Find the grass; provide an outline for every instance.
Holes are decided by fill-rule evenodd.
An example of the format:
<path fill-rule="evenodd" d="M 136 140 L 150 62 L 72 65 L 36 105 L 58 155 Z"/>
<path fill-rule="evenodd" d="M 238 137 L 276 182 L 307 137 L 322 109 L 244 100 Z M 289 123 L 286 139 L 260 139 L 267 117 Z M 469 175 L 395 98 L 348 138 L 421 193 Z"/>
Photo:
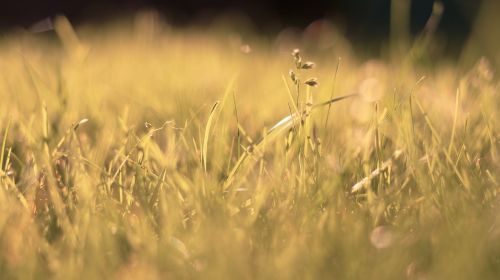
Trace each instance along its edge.
<path fill-rule="evenodd" d="M 397 63 L 384 60 L 359 61 L 344 43 L 321 48 L 321 36 L 279 47 L 255 35 L 243 43 L 239 37 L 227 37 L 228 32 L 175 31 L 142 24 L 104 28 L 82 27 L 76 34 L 65 19 L 58 19 L 55 34 L 31 34 L 21 31 L 4 36 L 0 43 L 0 128 L 2 132 L 0 183 L 0 273 L 4 279 L 54 278 L 58 279 L 87 278 L 150 279 L 181 278 L 261 278 L 308 279 L 342 278 L 409 279 L 496 279 L 500 275 L 499 126 L 499 86 L 486 59 L 465 70 L 441 60 L 428 65 L 425 50 L 416 51 L 421 57 L 408 56 Z M 351 93 L 355 95 L 337 102 L 328 101 Z M 317 63 L 303 68 L 305 57 Z M 289 78 L 289 69 L 293 69 L 294 79 Z M 295 46 L 302 50 L 290 55 Z"/>

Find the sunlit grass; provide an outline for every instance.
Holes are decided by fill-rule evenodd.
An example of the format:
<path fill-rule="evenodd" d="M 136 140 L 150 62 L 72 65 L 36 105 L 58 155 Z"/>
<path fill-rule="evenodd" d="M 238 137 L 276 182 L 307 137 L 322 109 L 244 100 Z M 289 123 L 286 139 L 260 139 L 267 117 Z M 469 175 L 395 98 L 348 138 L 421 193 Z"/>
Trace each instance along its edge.
<path fill-rule="evenodd" d="M 95 27 L 82 28 L 76 35 L 67 21 L 58 19 L 55 34 L 31 34 L 20 31 L 4 37 L 0 43 L 0 127 L 1 131 L 0 210 L 0 272 L 3 278 L 103 278 L 108 277 L 137 279 L 172 278 L 278 278 L 319 279 L 332 278 L 417 279 L 494 278 L 500 274 L 499 165 L 499 86 L 486 59 L 464 72 L 444 62 L 427 66 L 411 55 L 426 55 L 422 48 L 394 63 L 381 60 L 358 61 L 341 39 L 325 46 L 324 38 L 311 36 L 288 44 L 270 42 L 253 35 L 246 39 L 220 31 L 175 30 L 139 23 L 101 30 Z M 329 100 L 352 93 L 353 97 L 329 104 Z M 291 51 L 299 46 L 301 63 Z M 306 61 L 313 61 L 316 67 L 303 66 Z"/>

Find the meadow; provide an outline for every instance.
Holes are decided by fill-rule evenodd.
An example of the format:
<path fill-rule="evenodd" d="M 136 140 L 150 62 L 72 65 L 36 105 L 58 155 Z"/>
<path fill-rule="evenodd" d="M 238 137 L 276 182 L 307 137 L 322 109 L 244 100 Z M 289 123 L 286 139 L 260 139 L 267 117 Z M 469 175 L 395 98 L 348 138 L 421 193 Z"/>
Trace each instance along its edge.
<path fill-rule="evenodd" d="M 493 65 L 484 57 L 465 69 L 454 62 L 428 55 L 429 42 L 423 36 L 406 52 L 370 60 L 358 57 L 349 42 L 332 27 L 320 24 L 295 37 L 286 33 L 276 39 L 236 33 L 221 25 L 205 31 L 187 28 L 180 30 L 153 22 L 146 16 L 133 22 L 73 28 L 65 18 L 57 18 L 54 32 L 32 33 L 21 29 L 0 37 L 0 274 L 2 279 L 90 279 L 103 278 L 130 279 L 496 279 L 500 276 L 499 123 L 500 95 Z"/>

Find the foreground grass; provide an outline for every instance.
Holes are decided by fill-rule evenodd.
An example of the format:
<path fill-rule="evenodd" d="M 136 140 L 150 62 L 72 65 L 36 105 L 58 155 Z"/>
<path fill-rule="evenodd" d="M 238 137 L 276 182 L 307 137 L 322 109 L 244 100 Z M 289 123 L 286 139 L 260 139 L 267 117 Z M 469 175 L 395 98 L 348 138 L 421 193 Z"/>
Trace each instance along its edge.
<path fill-rule="evenodd" d="M 314 69 L 293 70 L 302 81 L 294 84 L 287 71 L 296 67 L 289 47 L 286 52 L 257 39 L 251 42 L 252 51 L 237 39 L 214 34 L 164 32 L 117 30 L 98 32 L 82 30 L 80 41 L 63 21 L 57 28 L 58 37 L 18 33 L 4 38 L 0 44 L 0 127 L 2 134 L 0 182 L 0 272 L 3 278 L 216 278 L 293 278 L 302 279 L 339 278 L 496 278 L 500 275 L 499 164 L 499 88 L 485 59 L 465 72 L 443 63 L 427 68 L 407 58 L 396 65 L 379 61 L 357 61 L 342 44 L 326 49 L 317 48 L 316 37 L 301 43 L 301 55 L 318 63 Z M 357 96 L 311 110 L 313 104 L 354 92 Z M 320 85 L 312 88 L 302 83 L 308 77 L 317 77 Z M 291 113 L 294 117 L 269 132 L 272 126 Z"/>

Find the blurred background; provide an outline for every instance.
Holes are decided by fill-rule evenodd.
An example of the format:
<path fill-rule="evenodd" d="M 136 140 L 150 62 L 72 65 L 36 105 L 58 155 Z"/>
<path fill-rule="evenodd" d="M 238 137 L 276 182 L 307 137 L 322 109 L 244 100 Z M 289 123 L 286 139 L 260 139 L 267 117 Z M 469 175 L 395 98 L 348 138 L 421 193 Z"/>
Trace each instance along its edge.
<path fill-rule="evenodd" d="M 139 11 L 148 10 L 157 11 L 162 20 L 175 27 L 198 26 L 205 26 L 221 18 L 232 18 L 258 34 L 273 38 L 288 28 L 304 29 L 317 20 L 328 20 L 351 42 L 354 50 L 371 55 L 377 55 L 390 37 L 391 29 L 404 29 L 400 32 L 415 35 L 423 30 L 432 12 L 434 0 L 412 0 L 322 0 L 304 1 L 294 0 L 184 0 L 180 1 L 170 0 L 52 0 L 44 1 L 22 0 L 5 0 L 0 5 L 0 34 L 18 27 L 28 28 L 56 15 L 65 15 L 73 25 L 107 22 L 133 15 Z M 496 45 L 495 26 L 499 26 L 497 16 L 500 12 L 499 1 L 491 0 L 442 0 L 444 10 L 436 32 L 440 41 L 440 53 L 452 59 L 458 58 L 466 47 L 474 44 L 477 51 L 489 56 L 491 60 L 498 61 L 499 57 Z M 391 28 L 391 12 L 395 8 L 402 11 L 398 12 L 407 15 L 408 20 L 392 18 L 394 24 Z M 474 42 L 470 43 L 471 34 L 475 36 Z"/>
<path fill-rule="evenodd" d="M 132 14 L 143 9 L 153 9 L 159 11 L 168 22 L 174 25 L 180 25 L 203 24 L 220 16 L 235 15 L 244 17 L 262 33 L 273 34 L 286 27 L 294 27 L 303 28 L 317 19 L 329 19 L 341 26 L 350 39 L 379 39 L 389 34 L 389 27 L 391 0 L 318 0 L 310 1 L 288 0 L 255 0 L 251 1 L 237 0 L 185 0 L 181 1 L 169 0 L 106 0 L 102 1 L 92 0 L 54 0 L 44 1 L 22 0 L 7 0 L 2 2 L 0 9 L 0 25 L 4 30 L 16 26 L 28 26 L 45 18 L 60 14 L 66 15 L 72 23 L 78 23 L 89 21 L 103 21 L 118 17 Z M 448 0 L 444 2 L 446 10 L 441 22 L 440 29 L 450 40 L 464 40 L 470 31 L 482 0 Z M 432 10 L 434 0 L 420 0 L 411 2 L 411 31 L 416 32 L 423 28 Z"/>

